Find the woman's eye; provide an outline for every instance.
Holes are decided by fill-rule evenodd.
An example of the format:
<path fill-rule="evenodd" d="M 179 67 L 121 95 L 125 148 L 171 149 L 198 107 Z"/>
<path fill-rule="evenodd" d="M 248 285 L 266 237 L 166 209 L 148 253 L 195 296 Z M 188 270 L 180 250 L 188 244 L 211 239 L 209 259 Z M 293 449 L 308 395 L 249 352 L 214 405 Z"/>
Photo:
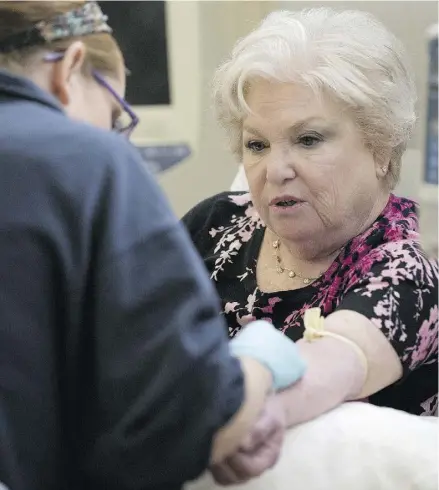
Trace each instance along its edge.
<path fill-rule="evenodd" d="M 307 147 L 312 147 L 321 142 L 322 142 L 322 138 L 315 135 L 305 135 L 299 138 L 299 142 L 302 146 Z"/>
<path fill-rule="evenodd" d="M 257 153 L 262 152 L 266 147 L 266 146 L 263 142 L 254 140 L 252 140 L 245 144 L 245 146 L 251 151 Z"/>

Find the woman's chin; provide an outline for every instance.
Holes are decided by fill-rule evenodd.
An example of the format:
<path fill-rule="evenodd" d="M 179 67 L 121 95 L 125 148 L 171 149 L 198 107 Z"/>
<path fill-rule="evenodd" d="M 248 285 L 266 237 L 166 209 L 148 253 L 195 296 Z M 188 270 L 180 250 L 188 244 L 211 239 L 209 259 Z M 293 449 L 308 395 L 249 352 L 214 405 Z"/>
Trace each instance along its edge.
<path fill-rule="evenodd" d="M 316 237 L 322 234 L 321 226 L 313 225 L 312 221 L 289 219 L 291 220 L 280 219 L 271 219 L 270 222 L 271 226 L 270 227 L 273 232 L 280 238 L 282 242 L 292 244 L 303 245 L 312 243 L 315 241 Z"/>
<path fill-rule="evenodd" d="M 316 214 L 310 206 L 306 203 L 300 203 L 293 206 L 270 206 L 268 210 L 269 220 L 272 228 L 280 235 L 291 236 L 302 237 L 309 234 L 310 236 L 317 231 L 321 224 L 317 218 Z"/>

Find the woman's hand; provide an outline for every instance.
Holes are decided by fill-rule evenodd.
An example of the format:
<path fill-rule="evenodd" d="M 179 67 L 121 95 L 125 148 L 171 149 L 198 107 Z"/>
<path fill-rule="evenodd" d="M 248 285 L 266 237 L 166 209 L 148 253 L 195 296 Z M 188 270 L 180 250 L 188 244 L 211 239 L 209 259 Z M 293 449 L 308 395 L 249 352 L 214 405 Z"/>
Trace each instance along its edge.
<path fill-rule="evenodd" d="M 286 425 L 286 418 L 282 400 L 278 395 L 273 395 L 268 400 L 261 415 L 248 435 L 235 453 L 230 456 L 222 463 L 211 467 L 211 472 L 216 482 L 222 485 L 228 485 L 242 483 L 259 476 L 275 465 L 281 453 Z"/>

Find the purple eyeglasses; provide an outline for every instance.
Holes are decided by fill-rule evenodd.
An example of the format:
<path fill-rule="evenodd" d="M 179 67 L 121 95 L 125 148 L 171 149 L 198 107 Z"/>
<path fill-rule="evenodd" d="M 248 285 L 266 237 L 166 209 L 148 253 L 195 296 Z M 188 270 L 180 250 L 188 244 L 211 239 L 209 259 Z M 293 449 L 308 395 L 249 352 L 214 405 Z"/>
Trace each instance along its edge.
<path fill-rule="evenodd" d="M 130 106 L 123 98 L 119 96 L 115 90 L 111 86 L 100 73 L 93 69 L 92 74 L 95 80 L 109 92 L 115 99 L 119 103 L 128 119 L 128 121 L 125 121 L 123 116 L 117 119 L 113 124 L 113 130 L 120 134 L 124 135 L 125 137 L 129 138 L 139 122 L 139 119 Z M 44 58 L 44 61 L 51 62 L 56 62 L 62 60 L 65 54 L 61 52 L 48 53 Z"/>

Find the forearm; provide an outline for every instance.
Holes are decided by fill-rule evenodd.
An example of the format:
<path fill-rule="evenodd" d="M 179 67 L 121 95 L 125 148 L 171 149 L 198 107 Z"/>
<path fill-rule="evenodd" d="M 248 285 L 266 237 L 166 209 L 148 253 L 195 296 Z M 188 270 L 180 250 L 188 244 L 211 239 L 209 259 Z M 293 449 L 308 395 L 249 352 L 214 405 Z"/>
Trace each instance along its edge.
<path fill-rule="evenodd" d="M 292 426 L 310 420 L 350 399 L 355 399 L 360 392 L 366 377 L 365 370 L 356 353 L 350 346 L 333 338 L 327 337 L 314 342 L 308 342 L 301 340 L 296 343 L 300 353 L 307 365 L 307 371 L 301 380 L 277 395 L 281 398 L 286 411 L 286 418 L 287 426 Z"/>
<path fill-rule="evenodd" d="M 352 311 L 340 311 L 326 317 L 324 324 L 326 331 L 334 333 L 354 342 L 364 354 L 367 364 L 367 369 L 358 353 L 352 346 L 340 339 L 327 336 L 309 342 L 302 339 L 296 343 L 308 367 L 306 374 L 298 383 L 280 394 L 286 408 L 288 425 L 294 425 L 311 419 L 337 406 L 345 401 L 364 398 L 386 387 L 399 379 L 402 373 L 401 363 L 393 348 L 381 332 L 364 316 Z"/>
<path fill-rule="evenodd" d="M 254 424 L 260 415 L 268 394 L 293 385 L 303 376 L 306 366 L 295 343 L 273 327 L 270 323 L 260 320 L 251 323 L 230 341 L 229 345 L 231 354 L 240 360 L 245 382 L 245 396 L 240 408 L 229 424 L 219 431 L 213 446 L 212 463 L 220 462 L 237 448 Z"/>
<path fill-rule="evenodd" d="M 262 411 L 268 395 L 272 390 L 272 377 L 270 371 L 258 362 L 250 358 L 240 358 L 245 381 L 245 396 L 242 404 L 239 410 L 226 426 L 219 430 L 215 437 L 212 451 L 211 460 L 212 464 L 216 464 L 222 461 L 229 455 L 234 452 L 253 426 Z"/>

